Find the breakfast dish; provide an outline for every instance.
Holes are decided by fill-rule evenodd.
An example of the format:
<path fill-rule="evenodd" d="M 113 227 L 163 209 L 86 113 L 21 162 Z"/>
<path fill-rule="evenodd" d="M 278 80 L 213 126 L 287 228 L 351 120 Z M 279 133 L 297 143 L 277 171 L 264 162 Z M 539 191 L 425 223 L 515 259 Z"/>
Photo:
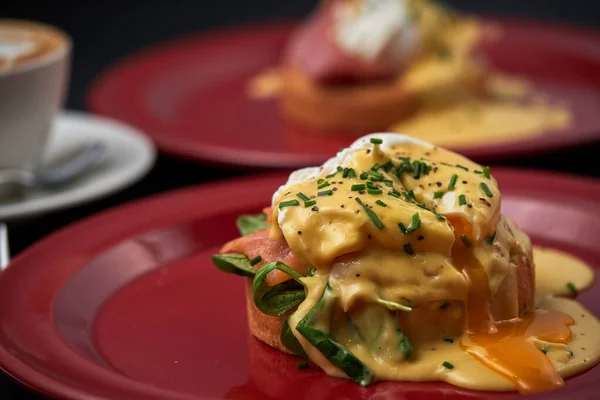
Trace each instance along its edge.
<path fill-rule="evenodd" d="M 569 126 L 572 118 L 569 108 L 535 89 L 527 80 L 509 77 L 494 71 L 482 49 L 502 36 L 502 28 L 460 13 L 435 0 L 328 0 L 319 2 L 319 7 L 293 34 L 282 54 L 279 68 L 269 70 L 250 81 L 248 92 L 253 98 L 278 97 L 284 118 L 315 132 L 356 135 L 381 129 L 405 133 L 441 145 L 470 143 L 474 141 L 493 141 L 536 134 Z"/>
<path fill-rule="evenodd" d="M 600 360 L 600 322 L 582 305 L 568 297 L 593 285 L 594 271 L 582 261 L 563 252 L 532 246 L 529 237 L 511 220 L 501 214 L 501 192 L 489 168 L 477 164 L 457 154 L 404 135 L 383 133 L 364 136 L 319 167 L 298 170 L 273 194 L 272 203 L 261 215 L 240 217 L 238 224 L 242 237 L 226 243 L 212 261 L 220 270 L 245 277 L 249 328 L 254 336 L 280 351 L 304 357 L 332 376 L 347 378 L 364 386 L 380 381 L 443 381 L 469 389 L 531 393 L 562 387 L 565 379 L 595 366 Z"/>

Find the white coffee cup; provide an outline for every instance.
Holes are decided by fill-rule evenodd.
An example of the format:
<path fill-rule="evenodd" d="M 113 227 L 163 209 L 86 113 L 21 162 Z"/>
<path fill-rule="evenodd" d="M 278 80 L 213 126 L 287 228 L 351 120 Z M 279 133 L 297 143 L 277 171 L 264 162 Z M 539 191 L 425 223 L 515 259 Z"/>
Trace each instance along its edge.
<path fill-rule="evenodd" d="M 53 120 L 64 103 L 69 82 L 71 41 L 68 35 L 55 27 L 31 21 L 0 19 L 0 172 L 4 169 L 20 169 L 33 171 L 40 167 L 41 158 L 50 134 Z"/>

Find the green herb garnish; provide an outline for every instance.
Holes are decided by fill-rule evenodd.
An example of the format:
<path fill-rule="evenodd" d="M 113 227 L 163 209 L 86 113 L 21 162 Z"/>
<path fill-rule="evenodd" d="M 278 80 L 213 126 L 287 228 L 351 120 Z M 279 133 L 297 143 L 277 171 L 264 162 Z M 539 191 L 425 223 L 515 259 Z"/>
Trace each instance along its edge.
<path fill-rule="evenodd" d="M 491 177 L 491 173 L 490 168 L 486 166 L 482 168 L 482 173 L 486 178 L 490 179 Z"/>
<path fill-rule="evenodd" d="M 493 194 L 487 185 L 483 182 L 482 183 L 481 181 L 480 186 L 483 191 L 487 196 L 487 197 L 492 198 L 493 196 Z"/>
<path fill-rule="evenodd" d="M 359 177 L 361 180 L 365 180 L 368 179 L 368 175 L 369 176 L 367 172 L 362 172 Z"/>
<path fill-rule="evenodd" d="M 351 186 L 351 191 L 360 191 L 365 190 L 365 185 L 363 184 L 355 184 Z"/>
<path fill-rule="evenodd" d="M 308 369 L 309 366 L 307 362 L 298 362 L 296 365 L 299 370 L 303 370 Z"/>
<path fill-rule="evenodd" d="M 325 196 L 329 196 L 333 195 L 333 191 L 331 190 L 325 190 L 327 191 L 323 191 L 317 192 L 317 196 L 321 197 Z"/>
<path fill-rule="evenodd" d="M 454 365 L 449 362 L 445 361 L 444 361 L 442 365 L 446 368 L 452 370 L 450 369 L 454 369 Z"/>
<path fill-rule="evenodd" d="M 380 200 L 377 200 L 376 203 L 377 204 L 383 207 L 387 207 L 387 204 Z"/>
<path fill-rule="evenodd" d="M 365 211 L 371 220 L 379 230 L 383 229 L 384 225 L 380 218 L 369 208 L 359 199 L 361 198 L 356 197 L 355 199 L 357 203 L 359 203 Z"/>
<path fill-rule="evenodd" d="M 304 207 L 307 208 L 313 206 L 317 204 L 316 200 L 309 200 L 311 201 L 304 202 Z"/>
<path fill-rule="evenodd" d="M 455 187 L 458 177 L 458 175 L 457 174 L 453 174 L 451 177 L 448 187 L 448 190 L 453 190 Z"/>
<path fill-rule="evenodd" d="M 433 198 L 435 199 L 439 199 L 443 197 L 444 193 L 445 192 L 440 191 L 436 191 L 435 193 L 434 191 Z"/>
<path fill-rule="evenodd" d="M 251 266 L 255 266 L 257 264 L 262 261 L 262 256 L 259 255 L 257 256 L 251 260 L 250 259 L 250 264 Z"/>
<path fill-rule="evenodd" d="M 464 194 L 461 194 L 458 199 L 459 203 L 459 205 L 465 205 L 467 204 L 466 197 Z"/>
<path fill-rule="evenodd" d="M 317 189 L 320 189 L 330 186 L 330 183 L 326 182 L 322 184 L 317 187 Z"/>
<path fill-rule="evenodd" d="M 570 290 L 573 295 L 577 295 L 578 294 L 578 290 L 572 282 L 568 282 L 566 285 L 569 290 Z"/>
<path fill-rule="evenodd" d="M 382 194 L 382 190 L 380 189 L 368 189 L 367 192 L 368 194 L 375 195 Z"/>
<path fill-rule="evenodd" d="M 303 201 L 308 202 L 306 201 L 310 201 L 310 198 L 303 194 L 304 193 L 299 192 L 298 194 L 297 192 L 297 197 L 298 197 Z"/>
<path fill-rule="evenodd" d="M 466 167 L 459 164 L 454 165 L 458 168 L 462 169 L 466 171 L 468 171 L 470 170 Z"/>
<path fill-rule="evenodd" d="M 299 204 L 298 200 L 294 199 L 293 200 L 285 201 L 279 203 L 278 207 L 281 209 L 288 207 L 294 207 L 299 205 Z"/>
<path fill-rule="evenodd" d="M 370 141 L 370 143 L 377 145 L 379 145 L 383 143 L 383 140 L 379 138 L 371 138 Z"/>

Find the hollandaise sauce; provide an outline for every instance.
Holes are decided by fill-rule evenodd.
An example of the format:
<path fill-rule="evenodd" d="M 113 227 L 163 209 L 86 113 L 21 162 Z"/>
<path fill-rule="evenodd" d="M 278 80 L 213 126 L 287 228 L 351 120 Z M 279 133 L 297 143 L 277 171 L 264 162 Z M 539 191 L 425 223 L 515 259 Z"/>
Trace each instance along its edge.
<path fill-rule="evenodd" d="M 581 261 L 559 252 L 555 263 L 550 250 L 532 247 L 528 237 L 510 220 L 500 213 L 501 194 L 490 170 L 459 155 L 403 135 L 375 134 L 361 138 L 322 166 L 295 171 L 273 196 L 271 215 L 256 228 L 266 228 L 225 245 L 224 252 L 238 251 L 249 258 L 230 260 L 223 270 L 235 265 L 239 274 L 253 277 L 254 303 L 268 314 L 286 316 L 280 341 L 293 352 L 311 360 L 330 375 L 349 378 L 364 386 L 380 380 L 420 381 L 445 381 L 461 387 L 483 390 L 517 390 L 526 394 L 563 386 L 565 378 L 595 365 L 600 359 L 600 322 L 575 300 L 552 297 L 584 289 L 593 283 L 593 272 Z M 561 287 L 543 283 L 547 274 L 557 270 L 556 263 L 574 265 L 570 277 L 558 274 Z M 542 254 L 536 271 L 532 254 Z M 537 281 L 544 293 L 535 299 Z M 287 306 L 274 307 L 276 296 Z M 262 256 L 253 250 L 259 240 Z"/>

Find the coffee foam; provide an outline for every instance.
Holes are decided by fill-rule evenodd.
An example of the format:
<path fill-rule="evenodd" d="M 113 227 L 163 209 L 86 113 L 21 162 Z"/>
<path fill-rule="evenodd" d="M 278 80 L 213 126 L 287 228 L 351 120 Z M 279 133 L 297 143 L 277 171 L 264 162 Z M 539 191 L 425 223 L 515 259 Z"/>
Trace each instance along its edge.
<path fill-rule="evenodd" d="M 27 21 L 0 20 L 0 71 L 18 67 L 24 64 L 40 60 L 67 46 L 68 40 L 62 33 L 49 26 L 44 25 Z"/>

